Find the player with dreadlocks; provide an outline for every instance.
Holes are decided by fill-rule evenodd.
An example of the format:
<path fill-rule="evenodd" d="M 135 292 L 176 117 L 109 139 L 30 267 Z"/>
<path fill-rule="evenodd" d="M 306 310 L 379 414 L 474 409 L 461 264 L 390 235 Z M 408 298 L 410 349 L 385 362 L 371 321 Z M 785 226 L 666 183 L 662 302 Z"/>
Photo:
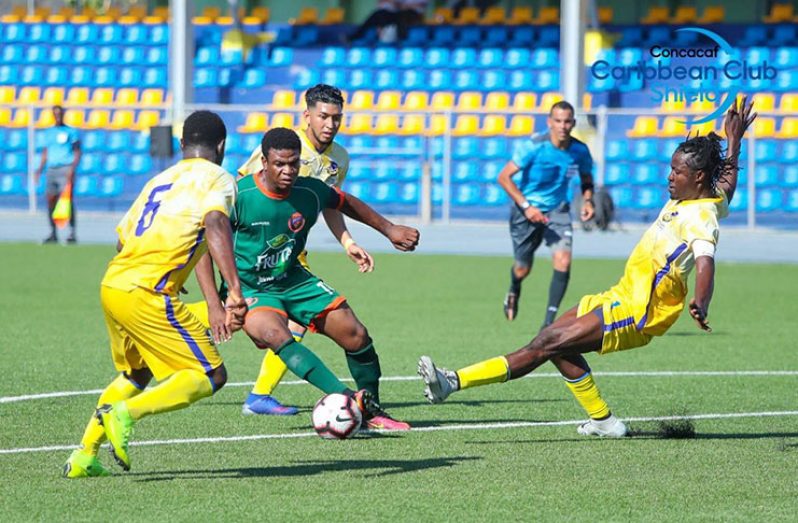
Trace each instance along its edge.
<path fill-rule="evenodd" d="M 591 419 L 577 428 L 578 434 L 620 438 L 628 433 L 625 424 L 612 414 L 599 392 L 583 354 L 590 352 L 605 354 L 647 345 L 654 336 L 663 335 L 676 321 L 684 307 L 688 291 L 687 278 L 692 269 L 696 269 L 695 293 L 688 306 L 689 313 L 702 330 L 711 331 L 707 319 L 714 283 L 714 255 L 719 236 L 718 220 L 726 216 L 738 182 L 738 158 L 743 135 L 756 117 L 744 97 L 739 105 L 735 102 L 727 113 L 724 124 L 728 145 L 725 159 L 722 154 L 722 138 L 715 134 L 690 137 L 678 146 L 672 157 L 668 185 L 670 199 L 630 255 L 623 276 L 616 286 L 603 293 L 584 296 L 579 304 L 540 332 L 530 343 L 512 353 L 483 361 L 456 371 L 437 368 L 428 356 L 421 356 L 418 371 L 426 383 L 425 394 L 430 402 L 438 404 L 455 391 L 519 378 L 531 372 L 547 361 L 553 362 L 565 380 L 568 387 Z"/>

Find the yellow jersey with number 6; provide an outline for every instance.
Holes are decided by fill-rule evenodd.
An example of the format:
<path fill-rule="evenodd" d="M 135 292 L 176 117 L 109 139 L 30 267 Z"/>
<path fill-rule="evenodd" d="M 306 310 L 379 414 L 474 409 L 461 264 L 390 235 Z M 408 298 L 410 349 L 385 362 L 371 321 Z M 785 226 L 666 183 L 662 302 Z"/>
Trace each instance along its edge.
<path fill-rule="evenodd" d="M 180 290 L 197 262 L 206 251 L 204 217 L 213 210 L 229 216 L 235 202 L 236 186 L 233 176 L 218 165 L 205 159 L 184 159 L 155 177 L 148 182 L 118 225 L 116 229 L 122 249 L 109 263 L 102 285 L 126 291 L 140 287 L 163 294 L 174 295 Z"/>

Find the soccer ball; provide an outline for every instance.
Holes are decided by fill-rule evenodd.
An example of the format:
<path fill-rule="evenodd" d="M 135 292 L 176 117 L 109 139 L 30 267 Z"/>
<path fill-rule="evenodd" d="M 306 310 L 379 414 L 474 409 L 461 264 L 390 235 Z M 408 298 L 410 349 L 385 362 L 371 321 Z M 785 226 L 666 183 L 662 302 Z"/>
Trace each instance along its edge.
<path fill-rule="evenodd" d="M 314 407 L 312 414 L 313 427 L 320 437 L 327 439 L 346 439 L 356 434 L 361 425 L 362 419 L 362 414 L 354 399 L 344 394 L 332 393 L 321 398 Z"/>

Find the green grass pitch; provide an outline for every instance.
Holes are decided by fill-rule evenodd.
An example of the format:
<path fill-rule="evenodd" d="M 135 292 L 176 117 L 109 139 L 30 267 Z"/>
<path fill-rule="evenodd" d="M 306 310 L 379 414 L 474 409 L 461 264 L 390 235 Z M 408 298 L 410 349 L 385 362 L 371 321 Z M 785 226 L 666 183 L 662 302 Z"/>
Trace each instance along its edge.
<path fill-rule="evenodd" d="M 24 452 L 14 449 L 77 445 L 98 394 L 9 401 L 9 397 L 52 392 L 102 389 L 114 376 L 99 304 L 99 280 L 114 250 L 109 246 L 59 247 L 5 244 L 0 245 L 0 316 L 3 377 L 0 384 L 0 513 L 2 521 L 150 520 L 155 521 L 481 521 L 640 520 L 795 521 L 798 485 L 798 353 L 794 336 L 798 266 L 719 263 L 710 318 L 714 333 L 701 333 L 685 314 L 671 332 L 644 348 L 604 357 L 588 355 L 605 398 L 621 418 L 743 413 L 747 416 L 696 419 L 694 439 L 663 439 L 656 436 L 656 421 L 630 421 L 638 436 L 618 441 L 585 439 L 576 435 L 575 422 L 585 417 L 549 364 L 538 371 L 539 377 L 465 391 L 443 405 L 426 405 L 419 379 L 389 380 L 382 385 L 383 402 L 390 412 L 423 430 L 337 442 L 311 436 L 309 409 L 321 394 L 308 385 L 283 384 L 277 391 L 283 401 L 303 407 L 298 417 L 242 417 L 239 407 L 257 373 L 262 356 L 241 333 L 222 349 L 231 378 L 226 389 L 186 410 L 143 419 L 136 428 L 132 447 L 133 470 L 123 474 L 104 449 L 100 458 L 115 473 L 114 477 L 75 481 L 61 479 L 60 470 L 70 451 L 65 449 Z M 524 288 L 518 320 L 508 324 L 500 312 L 511 258 L 378 254 L 376 273 L 361 276 L 341 253 L 311 253 L 310 262 L 316 272 L 345 295 L 374 337 L 385 377 L 414 377 L 418 356 L 427 353 L 446 366 L 456 367 L 513 350 L 528 341 L 542 320 L 551 267 L 544 253 Z M 572 307 L 582 294 L 604 290 L 621 276 L 623 261 L 576 259 L 565 304 Z M 306 340 L 340 376 L 349 377 L 341 352 L 328 341 L 312 334 Z M 730 371 L 728 375 L 689 374 L 685 371 Z M 793 371 L 780 374 L 744 374 L 739 371 Z M 188 300 L 201 296 L 192 280 Z"/>

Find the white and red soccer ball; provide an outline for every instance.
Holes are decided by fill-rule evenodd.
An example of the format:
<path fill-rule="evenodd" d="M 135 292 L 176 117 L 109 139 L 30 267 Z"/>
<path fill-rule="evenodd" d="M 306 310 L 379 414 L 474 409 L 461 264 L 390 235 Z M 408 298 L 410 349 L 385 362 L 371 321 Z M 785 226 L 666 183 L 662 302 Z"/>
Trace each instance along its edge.
<path fill-rule="evenodd" d="M 314 407 L 312 414 L 313 427 L 320 437 L 327 439 L 348 439 L 357 433 L 362 423 L 362 413 L 354 399 L 344 394 L 332 393 L 321 398 Z"/>

